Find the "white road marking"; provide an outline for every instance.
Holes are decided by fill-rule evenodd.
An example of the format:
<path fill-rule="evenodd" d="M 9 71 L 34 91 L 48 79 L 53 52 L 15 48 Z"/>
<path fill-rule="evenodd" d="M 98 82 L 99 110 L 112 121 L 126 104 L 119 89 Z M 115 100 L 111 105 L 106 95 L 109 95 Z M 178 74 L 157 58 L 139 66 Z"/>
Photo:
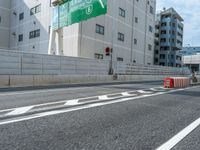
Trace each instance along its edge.
<path fill-rule="evenodd" d="M 100 99 L 98 100 L 106 100 L 110 99 L 106 96 L 108 95 L 105 95 L 97 97 Z"/>
<path fill-rule="evenodd" d="M 155 150 L 169 150 L 173 148 L 175 146 L 189 134 L 200 125 L 200 118 L 198 118 L 198 119 L 185 128 L 173 137 L 168 141 L 162 145 L 158 148 Z"/>
<path fill-rule="evenodd" d="M 158 89 L 154 88 L 151 88 L 149 89 L 156 92 L 159 91 Z"/>
<path fill-rule="evenodd" d="M 13 108 L 11 109 L 0 110 L 0 113 L 10 111 L 15 110 Z"/>
<path fill-rule="evenodd" d="M 37 107 L 44 106 L 56 104 L 62 104 L 62 103 L 66 104 L 67 100 L 61 100 L 63 101 L 52 102 L 40 104 L 32 105 L 30 106 Z M 103 95 L 98 95 L 100 96 L 94 96 L 82 98 L 76 98 L 80 100 L 84 99 L 88 98 L 86 99 L 93 98 L 94 98 L 102 96 Z M 13 111 L 11 110 L 19 109 L 17 107 L 15 108 L 8 109 L 2 110 L 0 110 L 0 112 Z M 118 97 L 114 97 L 116 98 L 120 98 L 122 96 Z M 113 93 L 116 94 L 122 94 L 120 93 Z M 114 95 L 112 94 L 109 94 L 106 96 L 110 95 Z M 128 91 L 131 92 L 135 92 L 133 91 Z M 35 93 L 30 92 L 33 94 Z M 133 95 L 132 93 L 131 95 Z M 26 107 L 28 107 L 27 105 Z"/>
<path fill-rule="evenodd" d="M 137 90 L 137 92 L 144 94 L 151 94 L 152 92 L 141 90 Z"/>
<path fill-rule="evenodd" d="M 124 96 L 133 96 L 137 94 L 130 94 L 127 92 L 122 92 L 124 93 L 120 93 Z"/>
<path fill-rule="evenodd" d="M 102 8 L 104 8 L 104 4 L 103 4 L 102 0 L 99 0 L 99 4 L 100 3 Z"/>
<path fill-rule="evenodd" d="M 23 114 L 27 112 L 35 106 L 29 106 L 27 107 L 22 107 L 18 108 L 13 111 L 10 112 L 5 115 L 7 116 L 18 115 Z"/>
<path fill-rule="evenodd" d="M 186 88 L 184 89 L 178 89 L 164 92 L 160 92 L 148 95 L 144 95 L 135 97 L 120 99 L 121 100 L 116 100 L 98 103 L 91 105 L 91 104 L 78 107 L 74 108 L 63 109 L 63 110 L 52 111 L 41 113 L 31 115 L 27 116 L 25 116 L 22 118 L 15 118 L 10 120 L 0 121 L 0 125 L 3 125 L 13 123 L 29 120 L 39 118 L 48 116 L 53 115 L 61 114 L 69 112 L 76 111 L 80 110 L 85 109 L 96 107 L 107 105 L 118 103 L 119 103 L 132 100 L 148 97 L 157 96 L 159 95 L 171 93 L 181 91 L 188 89 L 190 88 Z M 193 86 L 192 88 L 194 88 Z"/>
<path fill-rule="evenodd" d="M 65 103 L 64 105 L 71 105 L 69 106 L 77 105 L 79 100 L 80 99 L 73 99 L 75 100 L 70 100 Z"/>

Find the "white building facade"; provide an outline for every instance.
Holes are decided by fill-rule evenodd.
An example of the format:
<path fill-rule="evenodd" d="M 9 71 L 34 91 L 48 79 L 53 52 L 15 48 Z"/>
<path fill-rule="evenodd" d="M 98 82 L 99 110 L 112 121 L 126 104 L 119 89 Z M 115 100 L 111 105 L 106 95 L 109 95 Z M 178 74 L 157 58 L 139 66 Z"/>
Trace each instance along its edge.
<path fill-rule="evenodd" d="M 156 0 L 108 0 L 108 14 L 100 16 L 81 23 L 72 25 L 59 30 L 58 40 L 53 41 L 53 45 L 51 49 L 51 53 L 54 54 L 58 48 L 58 43 L 60 43 L 59 51 L 61 55 L 70 56 L 103 59 L 110 59 L 110 57 L 105 55 L 105 49 L 108 47 L 113 49 L 113 60 L 128 62 L 133 62 L 139 64 L 153 65 L 154 49 L 154 36 L 155 18 Z M 8 48 L 10 49 L 27 52 L 47 54 L 48 52 L 48 48 L 51 25 L 52 11 L 53 7 L 51 4 L 51 0 L 10 0 L 10 17 L 9 33 Z M 0 2 L 8 2 L 9 0 L 0 0 Z"/>
<path fill-rule="evenodd" d="M 7 48 L 9 47 L 10 37 L 9 38 L 10 30 L 10 5 L 11 7 L 10 2 L 9 0 L 0 0 L 0 48 Z"/>

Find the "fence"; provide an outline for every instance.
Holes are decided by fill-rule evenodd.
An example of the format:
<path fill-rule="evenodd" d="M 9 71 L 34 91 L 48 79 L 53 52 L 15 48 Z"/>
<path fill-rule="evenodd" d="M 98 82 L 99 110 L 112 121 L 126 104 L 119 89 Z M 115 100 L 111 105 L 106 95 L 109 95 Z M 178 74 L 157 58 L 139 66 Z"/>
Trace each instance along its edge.
<path fill-rule="evenodd" d="M 107 61 L 91 59 L 83 58 L 71 57 L 61 56 L 47 55 L 41 54 L 25 53 L 13 52 L 15 51 L 0 50 L 0 75 L 71 75 L 75 74 L 82 75 L 107 75 L 109 71 L 109 62 Z M 113 62 L 114 73 L 121 75 L 159 75 L 183 75 L 190 74 L 189 69 L 185 68 L 174 68 L 170 67 L 152 66 L 146 66 L 140 65 L 128 64 L 117 62 Z"/>
<path fill-rule="evenodd" d="M 117 74 L 122 74 L 133 75 L 131 74 L 140 75 L 188 75 L 190 74 L 190 70 L 187 68 L 177 68 L 173 67 L 157 66 L 156 65 L 152 66 L 148 65 L 148 66 L 132 64 L 126 64 L 120 63 L 118 62 L 115 66 L 116 70 L 115 68 Z"/>

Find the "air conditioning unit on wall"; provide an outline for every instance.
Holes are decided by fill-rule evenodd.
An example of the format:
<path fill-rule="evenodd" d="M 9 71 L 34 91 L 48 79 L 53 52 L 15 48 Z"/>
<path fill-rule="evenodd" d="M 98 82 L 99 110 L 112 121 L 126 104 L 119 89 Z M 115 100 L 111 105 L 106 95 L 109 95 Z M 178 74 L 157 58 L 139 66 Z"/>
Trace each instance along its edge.
<path fill-rule="evenodd" d="M 12 35 L 15 36 L 16 36 L 16 32 L 12 32 Z"/>
<path fill-rule="evenodd" d="M 62 3 L 64 1 L 60 0 L 53 0 L 52 3 L 53 6 L 56 6 Z"/>
<path fill-rule="evenodd" d="M 53 0 L 52 3 L 53 6 L 56 6 L 68 1 L 71 1 L 69 0 Z"/>

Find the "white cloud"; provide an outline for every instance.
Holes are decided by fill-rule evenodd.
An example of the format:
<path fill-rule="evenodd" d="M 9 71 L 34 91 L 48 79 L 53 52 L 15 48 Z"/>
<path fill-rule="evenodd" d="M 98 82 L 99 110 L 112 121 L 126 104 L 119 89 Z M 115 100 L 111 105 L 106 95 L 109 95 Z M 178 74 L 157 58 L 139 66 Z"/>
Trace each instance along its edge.
<path fill-rule="evenodd" d="M 157 0 L 157 10 L 162 10 L 164 6 L 166 8 L 172 7 L 183 17 L 184 21 L 184 44 L 189 44 L 195 46 L 200 46 L 200 16 L 199 12 L 200 4 L 200 0 Z"/>

